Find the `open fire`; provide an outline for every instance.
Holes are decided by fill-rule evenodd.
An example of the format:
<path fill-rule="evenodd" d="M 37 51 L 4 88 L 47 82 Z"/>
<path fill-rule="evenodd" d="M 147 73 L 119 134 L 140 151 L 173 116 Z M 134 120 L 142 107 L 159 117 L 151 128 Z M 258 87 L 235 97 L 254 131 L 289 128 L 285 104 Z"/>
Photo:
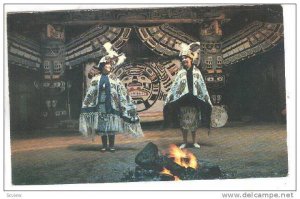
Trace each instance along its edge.
<path fill-rule="evenodd" d="M 171 171 L 165 168 L 162 169 L 164 170 L 160 172 L 160 174 L 165 175 L 171 176 L 174 177 L 174 181 L 180 181 L 180 178 L 178 176 L 174 176 L 171 172 Z"/>
<path fill-rule="evenodd" d="M 173 143 L 169 148 L 168 157 L 174 161 L 177 164 L 182 167 L 187 168 L 192 168 L 196 170 L 198 166 L 197 158 L 194 155 L 194 154 L 185 149 L 181 149 L 175 145 Z M 174 180 L 177 181 L 181 180 L 180 179 L 179 177 L 172 174 L 170 170 L 169 170 L 164 167 L 160 174 L 174 176 Z"/>
<path fill-rule="evenodd" d="M 188 150 L 178 148 L 175 144 L 170 145 L 167 152 L 163 153 L 160 153 L 157 146 L 151 142 L 150 142 L 136 155 L 135 160 L 136 166 L 134 170 L 130 170 L 126 172 L 122 181 L 170 181 L 189 180 L 210 179 L 214 179 L 222 177 L 222 173 L 219 167 L 208 162 L 203 160 L 197 160 L 196 156 Z"/>
<path fill-rule="evenodd" d="M 169 158 L 174 158 L 174 162 L 181 166 L 186 168 L 190 167 L 194 169 L 197 169 L 198 166 L 197 159 L 194 155 L 194 154 L 185 149 L 181 149 L 176 146 L 177 145 L 171 144 L 169 150 Z"/>

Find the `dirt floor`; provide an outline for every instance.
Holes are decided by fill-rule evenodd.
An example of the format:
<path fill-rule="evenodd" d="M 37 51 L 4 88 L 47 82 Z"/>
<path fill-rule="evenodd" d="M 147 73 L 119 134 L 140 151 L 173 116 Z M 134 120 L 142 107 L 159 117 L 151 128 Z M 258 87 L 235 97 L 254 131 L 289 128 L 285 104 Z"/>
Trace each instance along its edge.
<path fill-rule="evenodd" d="M 134 169 L 136 165 L 134 161 L 136 155 L 148 142 L 152 142 L 157 145 L 160 151 L 167 150 L 170 144 L 180 144 L 182 140 L 180 129 L 176 129 L 158 130 L 160 125 L 147 125 L 144 129 L 145 137 L 136 139 L 125 137 L 119 134 L 116 139 L 116 147 L 117 151 L 113 153 L 108 152 L 104 153 L 100 153 L 100 139 L 98 136 L 94 142 L 84 138 L 76 131 L 50 131 L 22 132 L 12 135 L 11 140 L 11 144 L 12 154 L 11 158 L 12 164 L 12 180 L 14 185 L 32 185 L 88 183 L 119 182 L 126 171 Z M 288 172 L 288 163 L 286 137 L 286 126 L 281 124 L 251 124 L 235 123 L 222 128 L 213 129 L 209 137 L 206 129 L 198 129 L 197 138 L 201 146 L 201 149 L 187 148 L 195 154 L 198 159 L 208 161 L 219 166 L 224 174 L 224 178 L 276 177 L 286 176 Z"/>

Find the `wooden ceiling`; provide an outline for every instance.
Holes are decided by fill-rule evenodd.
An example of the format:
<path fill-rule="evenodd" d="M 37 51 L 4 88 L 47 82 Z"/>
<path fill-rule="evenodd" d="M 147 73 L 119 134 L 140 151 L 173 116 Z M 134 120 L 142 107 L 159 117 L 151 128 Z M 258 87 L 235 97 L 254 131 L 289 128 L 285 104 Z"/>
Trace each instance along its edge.
<path fill-rule="evenodd" d="M 68 43 L 83 33 L 97 25 L 107 25 L 117 27 L 143 27 L 159 25 L 167 23 L 196 39 L 199 38 L 199 28 L 202 24 L 216 19 L 220 21 L 222 26 L 223 38 L 227 38 L 254 21 L 258 21 L 272 23 L 283 23 L 282 8 L 280 5 L 245 5 L 221 6 L 197 7 L 173 7 L 141 9 L 103 9 L 54 11 L 42 12 L 27 12 L 7 13 L 7 19 L 8 31 L 17 33 L 37 42 L 41 42 L 41 33 L 47 24 L 51 24 L 64 25 L 66 38 L 65 42 Z"/>

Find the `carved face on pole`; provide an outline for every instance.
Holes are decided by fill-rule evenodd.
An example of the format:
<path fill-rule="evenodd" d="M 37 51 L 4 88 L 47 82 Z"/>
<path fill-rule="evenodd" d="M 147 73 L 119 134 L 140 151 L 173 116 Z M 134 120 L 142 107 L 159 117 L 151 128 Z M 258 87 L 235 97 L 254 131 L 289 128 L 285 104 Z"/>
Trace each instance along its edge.
<path fill-rule="evenodd" d="M 188 57 L 190 56 L 183 55 L 181 58 L 182 60 L 182 64 L 185 69 L 188 70 L 192 67 L 192 58 Z"/>

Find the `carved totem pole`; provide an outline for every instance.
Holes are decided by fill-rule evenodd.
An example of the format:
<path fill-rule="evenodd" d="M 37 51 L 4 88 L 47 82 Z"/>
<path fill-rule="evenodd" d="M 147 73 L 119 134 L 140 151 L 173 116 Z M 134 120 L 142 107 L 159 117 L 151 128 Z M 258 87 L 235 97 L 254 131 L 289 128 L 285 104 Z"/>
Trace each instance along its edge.
<path fill-rule="evenodd" d="M 41 90 L 45 109 L 42 112 L 42 116 L 44 117 L 48 124 L 52 125 L 52 122 L 58 121 L 61 119 L 66 119 L 68 115 L 68 106 L 67 99 L 68 101 L 67 90 L 68 89 L 67 85 L 65 73 L 65 47 L 64 43 L 65 39 L 64 32 L 64 28 L 61 26 L 56 26 L 48 24 L 44 30 L 42 36 L 42 73 Z"/>
<path fill-rule="evenodd" d="M 227 121 L 228 117 L 223 100 L 223 94 L 225 83 L 225 74 L 223 68 L 223 64 L 222 45 L 221 41 L 222 33 L 221 24 L 224 19 L 220 18 L 221 19 L 215 19 L 211 21 L 205 22 L 201 24 L 199 32 L 200 32 L 201 48 L 202 55 L 201 58 L 201 69 L 208 88 L 210 93 L 211 99 L 214 106 L 213 110 L 212 123 L 213 127 L 220 127 L 224 125 Z"/>

